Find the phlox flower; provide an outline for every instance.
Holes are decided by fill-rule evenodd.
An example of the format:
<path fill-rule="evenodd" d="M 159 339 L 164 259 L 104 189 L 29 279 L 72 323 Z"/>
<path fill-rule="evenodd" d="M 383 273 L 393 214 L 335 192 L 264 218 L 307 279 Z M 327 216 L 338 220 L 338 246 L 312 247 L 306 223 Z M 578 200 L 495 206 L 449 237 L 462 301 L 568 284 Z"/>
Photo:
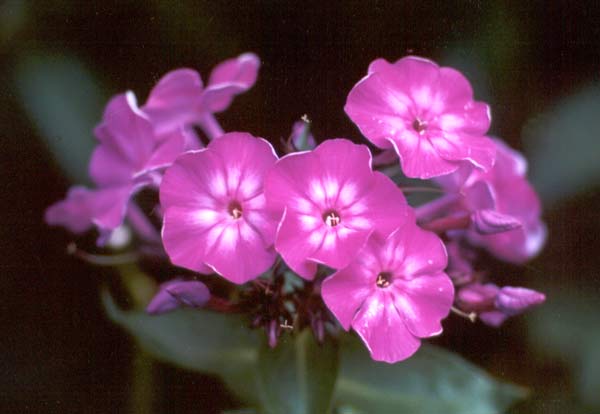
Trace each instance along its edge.
<path fill-rule="evenodd" d="M 373 359 L 393 363 L 410 357 L 420 347 L 420 339 L 440 334 L 442 330 L 441 320 L 448 315 L 454 299 L 454 289 L 451 280 L 443 271 L 447 264 L 447 257 L 443 243 L 435 234 L 421 229 L 414 223 L 408 222 L 386 238 L 377 233 L 372 235 L 365 246 L 349 265 L 330 276 L 322 284 L 321 292 L 324 302 L 336 317 L 344 329 L 349 330 L 351 326 L 360 336 L 369 350 Z"/>
<path fill-rule="evenodd" d="M 157 186 L 160 179 L 159 171 L 169 165 L 185 148 L 186 137 L 183 129 L 176 129 L 167 134 L 160 135 L 156 133 L 150 120 L 138 107 L 133 93 L 129 92 L 115 96 L 108 104 L 101 123 L 94 131 L 100 143 L 93 152 L 89 171 L 97 189 L 89 189 L 82 187 L 74 187 L 70 190 L 66 199 L 54 204 L 47 209 L 45 217 L 48 224 L 64 226 L 76 233 L 84 232 L 94 225 L 98 227 L 102 236 L 100 242 L 104 241 L 109 233 L 123 223 L 131 197 L 142 188 L 148 186 Z"/>
<path fill-rule="evenodd" d="M 243 283 L 258 276 L 269 268 L 275 260 L 275 253 L 272 247 L 277 224 L 276 217 L 266 209 L 263 185 L 265 175 L 278 159 L 271 145 L 266 141 L 246 133 L 232 132 L 212 141 L 207 148 L 182 154 L 165 173 L 160 189 L 160 202 L 164 212 L 164 223 L 162 233 L 163 244 L 173 264 L 200 272 L 207 265 L 225 278 L 236 283 Z"/>
<path fill-rule="evenodd" d="M 388 234 L 405 221 L 414 219 L 402 193 L 388 177 L 371 169 L 371 155 L 366 146 L 354 144 L 346 139 L 332 139 L 324 142 L 312 151 L 293 153 L 280 159 L 266 178 L 265 193 L 269 207 L 282 216 L 277 232 L 275 248 L 290 267 L 302 277 L 310 279 L 314 277 L 318 262 L 336 269 L 344 267 L 350 263 L 375 229 Z"/>
<path fill-rule="evenodd" d="M 464 161 L 487 171 L 493 165 L 495 149 L 493 143 L 485 135 L 489 128 L 491 119 L 488 105 L 473 100 L 473 92 L 469 83 L 461 73 L 449 67 L 440 67 L 430 60 L 409 56 L 392 63 L 380 58 L 371 63 L 368 75 L 355 85 L 348 96 L 345 108 L 346 113 L 372 143 L 383 149 L 393 148 L 398 154 L 403 172 L 409 177 L 426 179 L 456 171 Z"/>
<path fill-rule="evenodd" d="M 235 58 L 224 61 L 215 67 L 210 75 L 208 85 L 204 86 L 200 75 L 197 71 L 185 68 L 172 71 L 163 76 L 152 90 L 145 104 L 142 108 L 148 115 L 160 133 L 171 131 L 181 126 L 188 127 L 197 123 L 206 128 L 209 135 L 219 135 L 223 133 L 214 122 L 211 114 L 223 111 L 228 108 L 235 96 L 246 91 L 252 87 L 256 81 L 260 62 L 259 58 L 251 53 L 245 53 Z"/>
<path fill-rule="evenodd" d="M 470 243 L 483 247 L 500 259 L 515 263 L 521 263 L 536 255 L 544 244 L 546 236 L 546 228 L 541 219 L 541 205 L 538 196 L 526 178 L 527 163 L 523 156 L 510 148 L 500 140 L 493 140 L 497 150 L 497 159 L 493 168 L 487 172 L 476 169 L 464 168 L 450 175 L 437 179 L 438 183 L 448 192 L 462 195 L 459 204 L 453 207 L 455 215 L 464 211 L 471 215 L 473 225 L 465 232 L 458 232 L 459 236 L 464 235 Z"/>
<path fill-rule="evenodd" d="M 462 288 L 458 291 L 457 298 L 459 306 L 466 311 L 473 311 L 478 313 L 478 317 L 487 325 L 495 327 L 499 326 L 509 317 L 520 314 L 531 308 L 545 302 L 545 295 L 537 291 L 521 287 L 515 287 L 507 286 L 500 288 L 494 284 L 489 283 L 485 284 L 473 283 Z"/>

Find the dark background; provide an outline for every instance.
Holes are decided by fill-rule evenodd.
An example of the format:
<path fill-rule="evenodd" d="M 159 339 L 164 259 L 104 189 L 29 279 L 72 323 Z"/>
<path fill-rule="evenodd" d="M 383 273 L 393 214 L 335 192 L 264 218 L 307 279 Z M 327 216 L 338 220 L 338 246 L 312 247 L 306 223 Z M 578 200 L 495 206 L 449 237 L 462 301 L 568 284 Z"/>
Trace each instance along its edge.
<path fill-rule="evenodd" d="M 530 157 L 531 177 L 546 202 L 544 217 L 549 227 L 549 241 L 543 253 L 524 268 L 489 262 L 495 279 L 507 284 L 528 286 L 548 293 L 548 303 L 528 315 L 516 318 L 497 330 L 450 316 L 444 337 L 435 340 L 485 368 L 495 376 L 530 387 L 533 397 L 512 410 L 516 413 L 598 412 L 600 405 L 600 345 L 599 218 L 600 139 L 597 126 L 600 115 L 599 71 L 600 5 L 595 1 L 480 2 L 368 1 L 355 2 L 229 1 L 146 1 L 94 2 L 70 0 L 10 1 L 0 2 L 0 192 L 2 210 L 0 232 L 0 319 L 0 412 L 78 412 L 101 413 L 130 411 L 134 347 L 126 335 L 104 317 L 98 294 L 100 284 L 114 277 L 109 269 L 92 267 L 64 254 L 66 246 L 74 237 L 62 230 L 45 226 L 43 219 L 44 208 L 63 197 L 71 183 L 87 183 L 85 168 L 94 141 L 90 130 L 100 118 L 103 106 L 110 95 L 132 88 L 142 103 L 153 84 L 165 71 L 184 66 L 197 68 L 206 80 L 211 68 L 224 59 L 252 50 L 263 60 L 258 82 L 249 92 L 237 98 L 229 110 L 218 116 L 225 130 L 245 130 L 275 142 L 288 135 L 293 121 L 308 113 L 317 139 L 340 137 L 360 139 L 358 131 L 342 112 L 347 94 L 377 56 L 393 60 L 408 54 L 420 55 L 462 69 L 473 82 L 476 97 L 492 104 L 493 132 Z M 156 412 L 216 413 L 236 405 L 217 380 L 156 364 L 152 403 Z M 94 237 L 84 237 L 80 243 L 91 248 Z"/>

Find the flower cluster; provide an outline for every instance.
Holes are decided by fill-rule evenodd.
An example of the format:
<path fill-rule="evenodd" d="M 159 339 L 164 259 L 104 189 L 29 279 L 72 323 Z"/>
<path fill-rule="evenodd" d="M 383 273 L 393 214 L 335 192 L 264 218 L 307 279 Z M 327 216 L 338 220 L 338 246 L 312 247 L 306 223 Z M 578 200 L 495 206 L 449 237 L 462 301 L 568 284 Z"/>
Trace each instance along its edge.
<path fill-rule="evenodd" d="M 504 320 L 544 301 L 543 294 L 524 288 L 495 286 L 474 265 L 482 248 L 502 260 L 520 264 L 539 252 L 546 237 L 538 197 L 527 181 L 525 159 L 501 141 L 486 136 L 491 122 L 489 106 L 473 100 L 471 85 L 460 72 L 411 55 L 391 64 L 381 58 L 371 63 L 367 75 L 350 90 L 344 110 L 366 138 L 381 151 L 374 157 L 369 147 L 344 138 L 326 139 L 317 146 L 306 117 L 295 125 L 280 157 L 269 141 L 246 132 L 223 132 L 214 114 L 229 108 L 235 95 L 250 89 L 256 81 L 260 61 L 254 54 L 245 54 L 216 66 L 205 88 L 197 71 L 182 68 L 166 74 L 152 90 L 145 104 L 139 107 L 132 91 L 115 96 L 108 104 L 101 122 L 94 132 L 99 142 L 90 162 L 90 174 L 97 188 L 73 187 L 65 198 L 46 211 L 46 221 L 80 234 L 95 226 L 100 247 L 110 243 L 119 229 L 133 229 L 148 254 L 168 257 L 172 265 L 192 271 L 195 276 L 165 281 L 146 310 L 155 315 L 183 306 L 249 314 L 252 326 L 264 328 L 273 347 L 284 330 L 311 327 L 319 341 L 351 328 L 361 337 L 374 359 L 393 363 L 408 358 L 419 348 L 422 339 L 442 333 L 442 320 L 451 312 L 479 317 L 484 323 L 498 327 Z M 404 194 L 412 187 L 401 187 L 383 172 L 390 170 L 389 164 L 397 164 L 407 178 L 429 179 L 431 193 L 443 195 L 420 206 L 409 206 Z M 144 188 L 158 192 L 160 201 L 149 218 L 136 202 L 136 194 Z M 221 278 L 231 282 L 228 289 L 210 288 Z M 160 235 L 152 220 L 163 223 Z"/>

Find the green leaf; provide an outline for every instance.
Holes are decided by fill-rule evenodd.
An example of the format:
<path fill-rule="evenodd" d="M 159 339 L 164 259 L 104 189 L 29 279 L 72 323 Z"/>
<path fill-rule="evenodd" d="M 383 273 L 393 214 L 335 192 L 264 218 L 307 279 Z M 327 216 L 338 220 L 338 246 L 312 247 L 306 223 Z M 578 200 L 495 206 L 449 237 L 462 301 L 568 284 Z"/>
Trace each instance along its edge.
<path fill-rule="evenodd" d="M 261 405 L 263 414 L 322 414 L 330 412 L 332 397 L 337 375 L 338 361 L 338 350 L 336 345 L 331 342 L 321 345 L 316 342 L 310 330 L 306 329 L 298 335 L 282 337 L 278 346 L 271 350 L 265 343 L 259 353 L 257 377 L 257 381 Z"/>
<path fill-rule="evenodd" d="M 232 391 L 251 404 L 256 403 L 256 394 L 253 381 L 260 340 L 256 332 L 248 329 L 244 320 L 238 316 L 199 310 L 182 309 L 159 316 L 151 316 L 140 310 L 124 311 L 118 307 L 106 289 L 102 294 L 104 305 L 109 317 L 133 335 L 141 347 L 157 359 L 188 369 L 220 376 Z"/>
<path fill-rule="evenodd" d="M 400 413 L 421 414 L 441 413 L 448 414 L 496 414 L 504 412 L 509 406 L 526 395 L 525 389 L 497 381 L 483 371 L 457 355 L 431 345 L 424 344 L 414 356 L 405 361 L 394 364 L 388 364 L 373 361 L 363 344 L 356 337 L 343 343 L 341 350 L 341 363 L 335 398 L 340 414 L 352 413 L 373 414 L 396 414 Z"/>
<path fill-rule="evenodd" d="M 74 58 L 47 54 L 33 54 L 21 57 L 16 68 L 15 79 L 16 88 L 23 107 L 38 129 L 48 148 L 71 179 L 76 182 L 83 183 L 87 182 L 88 160 L 95 144 L 92 132 L 95 125 L 100 121 L 102 114 L 102 106 L 105 100 L 99 84 L 81 62 Z"/>
<path fill-rule="evenodd" d="M 597 157 L 599 149 L 597 129 L 598 117 L 600 113 L 600 85 L 592 84 L 585 89 L 562 100 L 553 109 L 529 122 L 523 132 L 527 155 L 530 161 L 531 180 L 546 202 L 553 202 L 593 188 L 597 188 L 600 181 L 600 164 Z"/>

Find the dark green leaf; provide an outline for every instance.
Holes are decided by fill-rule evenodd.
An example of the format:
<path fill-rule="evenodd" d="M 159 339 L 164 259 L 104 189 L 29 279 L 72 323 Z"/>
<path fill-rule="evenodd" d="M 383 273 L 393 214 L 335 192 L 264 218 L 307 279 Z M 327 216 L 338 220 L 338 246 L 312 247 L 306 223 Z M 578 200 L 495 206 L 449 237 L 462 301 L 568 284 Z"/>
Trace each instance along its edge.
<path fill-rule="evenodd" d="M 497 381 L 480 369 L 458 356 L 434 346 L 424 344 L 416 355 L 405 361 L 394 364 L 379 363 L 372 360 L 363 344 L 354 338 L 344 343 L 341 349 L 340 371 L 336 391 L 336 401 L 339 413 L 386 414 L 396 414 L 400 413 L 421 414 L 441 413 L 448 414 L 495 414 L 504 412 L 511 404 L 524 397 L 526 393 L 522 388 Z"/>
<path fill-rule="evenodd" d="M 101 120 L 104 97 L 100 87 L 89 71 L 77 59 L 43 54 L 22 56 L 16 69 L 16 87 L 23 106 L 55 158 L 73 181 L 81 183 L 87 181 L 88 160 L 95 144 L 92 132 L 93 128 Z"/>
<path fill-rule="evenodd" d="M 531 179 L 545 201 L 552 202 L 598 186 L 600 175 L 600 163 L 597 158 L 600 148 L 597 133 L 597 124 L 600 113 L 600 86 L 591 84 L 588 88 L 561 101 L 549 112 L 536 118 L 529 123 L 523 133 L 528 157 L 530 161 Z"/>
<path fill-rule="evenodd" d="M 333 391 L 337 375 L 338 361 L 338 353 L 337 346 L 330 342 L 320 346 L 315 340 L 311 332 L 307 329 L 298 335 L 292 336 L 284 336 L 275 349 L 271 349 L 265 344 L 259 354 L 259 362 L 257 374 L 257 382 L 263 414 L 323 414 L 330 412 Z"/>
<path fill-rule="evenodd" d="M 124 311 L 119 309 L 108 292 L 103 291 L 103 302 L 109 317 L 124 328 L 135 337 L 141 347 L 158 359 L 187 369 L 219 375 L 229 387 L 243 399 L 251 403 L 255 403 L 254 374 L 259 342 L 257 333 L 248 329 L 244 320 L 237 316 L 199 310 L 183 309 L 158 316 L 151 316 L 142 311 Z"/>

